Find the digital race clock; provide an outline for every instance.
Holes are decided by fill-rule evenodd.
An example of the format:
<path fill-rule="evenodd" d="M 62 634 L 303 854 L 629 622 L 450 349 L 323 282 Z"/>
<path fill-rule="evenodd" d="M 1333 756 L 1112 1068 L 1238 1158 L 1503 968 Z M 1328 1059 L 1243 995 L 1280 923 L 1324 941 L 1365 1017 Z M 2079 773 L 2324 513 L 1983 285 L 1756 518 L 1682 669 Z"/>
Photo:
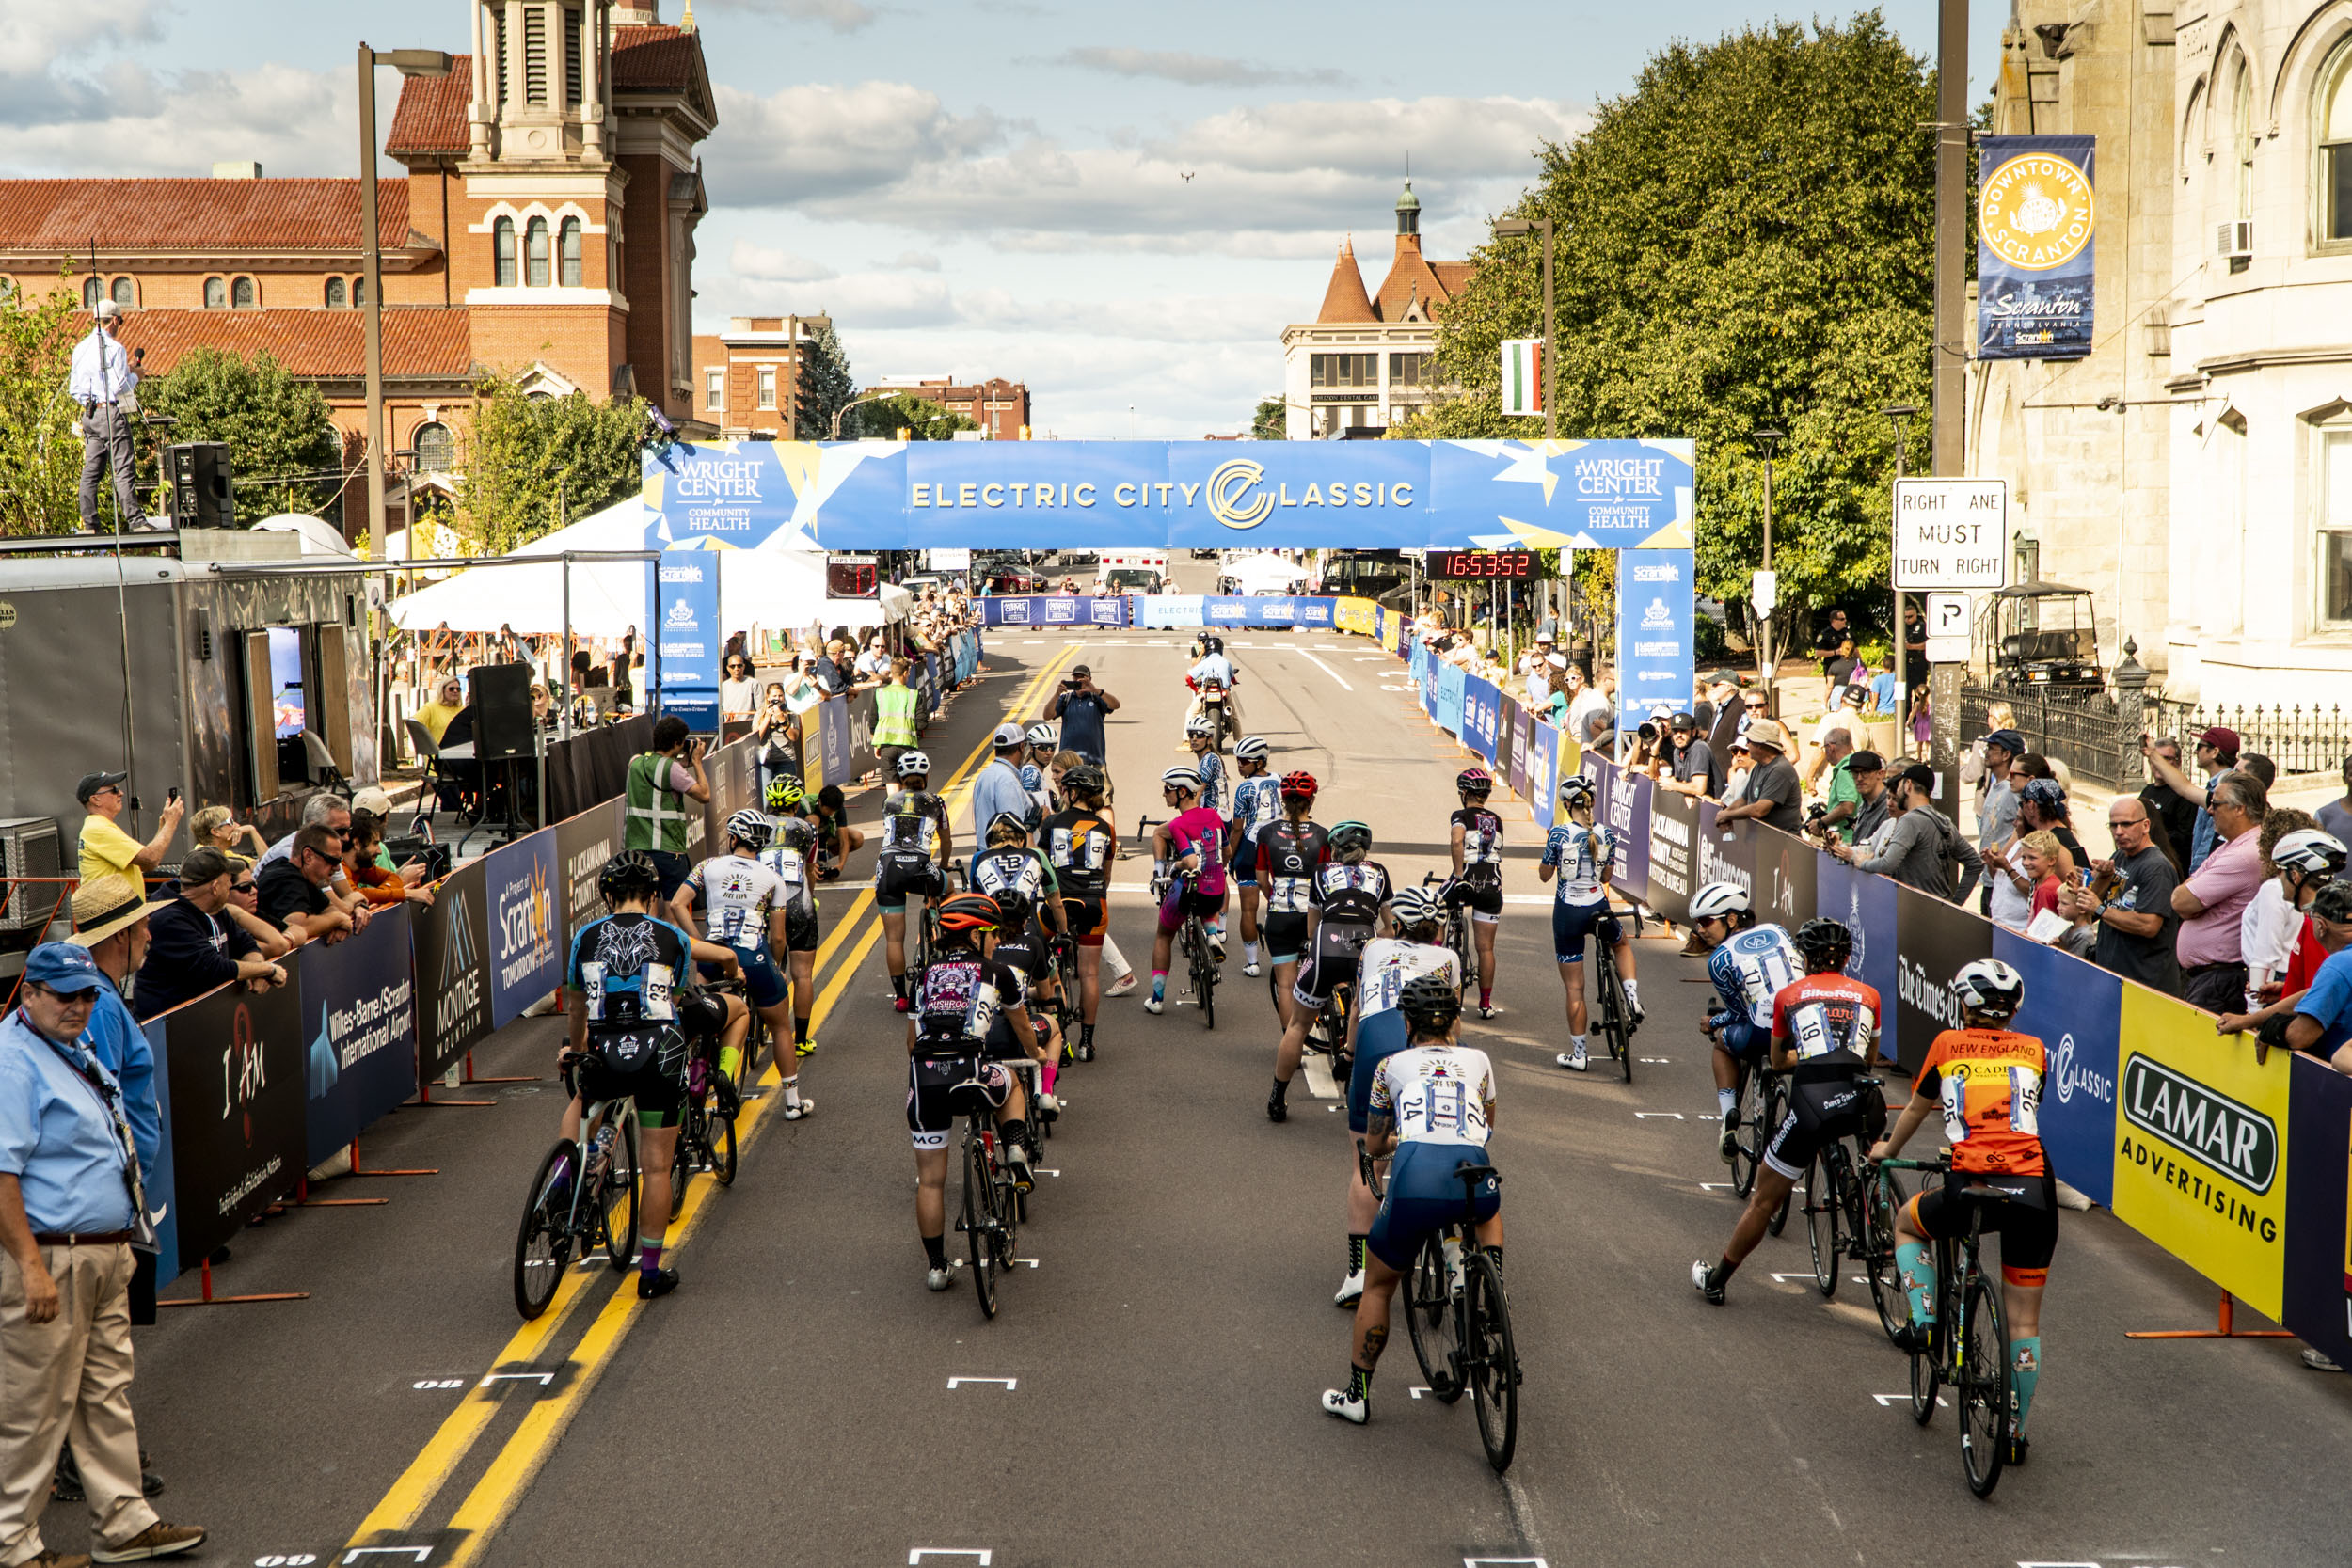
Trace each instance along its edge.
<path fill-rule="evenodd" d="M 1428 576 L 1440 579 L 1528 579 L 1537 575 L 1537 563 L 1533 551 L 1432 550 L 1426 556 Z"/>

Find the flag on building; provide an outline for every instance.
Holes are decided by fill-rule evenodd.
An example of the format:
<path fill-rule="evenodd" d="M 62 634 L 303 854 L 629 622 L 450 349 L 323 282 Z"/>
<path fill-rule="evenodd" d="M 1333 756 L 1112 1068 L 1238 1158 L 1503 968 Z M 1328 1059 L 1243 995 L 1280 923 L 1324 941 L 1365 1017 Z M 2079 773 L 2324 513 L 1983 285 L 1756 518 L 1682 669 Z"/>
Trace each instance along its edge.
<path fill-rule="evenodd" d="M 1544 411 L 1543 340 L 1537 339 L 1505 341 L 1502 344 L 1502 410 L 1507 416 L 1541 416 Z"/>

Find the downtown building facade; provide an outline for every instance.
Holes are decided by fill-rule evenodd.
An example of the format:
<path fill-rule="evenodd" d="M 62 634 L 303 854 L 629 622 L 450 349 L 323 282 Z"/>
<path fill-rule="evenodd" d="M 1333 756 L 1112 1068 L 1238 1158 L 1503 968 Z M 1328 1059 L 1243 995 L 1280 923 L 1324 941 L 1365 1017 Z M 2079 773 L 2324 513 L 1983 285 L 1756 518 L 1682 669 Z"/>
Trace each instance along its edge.
<path fill-rule="evenodd" d="M 1967 472 L 2010 480 L 2017 535 L 2043 577 L 2097 594 L 2102 660 L 2116 664 L 2128 639 L 2171 696 L 2216 704 L 2339 705 L 2352 695 L 2352 0 L 2019 0 L 2004 46 L 1992 129 L 2000 134 L 2085 134 L 2096 136 L 2096 315 L 2091 353 L 2069 361 L 1989 360 L 1971 363 Z"/>
<path fill-rule="evenodd" d="M 1438 316 L 1476 273 L 1474 262 L 1428 261 L 1422 254 L 1419 225 L 1421 205 L 1408 179 L 1394 209 L 1395 232 L 1391 264 L 1376 293 L 1367 291 L 1350 237 L 1343 241 L 1315 320 L 1286 326 L 1283 332 L 1285 429 L 1289 439 L 1345 438 L 1351 432 L 1376 433 L 1441 400 L 1435 371 Z"/>

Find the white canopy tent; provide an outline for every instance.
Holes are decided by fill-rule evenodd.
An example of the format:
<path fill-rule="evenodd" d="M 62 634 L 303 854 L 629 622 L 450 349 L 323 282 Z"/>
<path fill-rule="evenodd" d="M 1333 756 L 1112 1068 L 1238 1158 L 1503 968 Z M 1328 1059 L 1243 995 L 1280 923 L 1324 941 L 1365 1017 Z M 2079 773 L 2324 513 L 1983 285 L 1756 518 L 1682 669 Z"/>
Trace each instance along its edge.
<path fill-rule="evenodd" d="M 1246 594 L 1285 593 L 1309 576 L 1305 570 L 1278 556 L 1268 554 L 1247 557 L 1231 562 L 1225 569 L 1225 575 L 1234 580 L 1240 593 Z"/>
<path fill-rule="evenodd" d="M 294 513 L 282 513 L 260 520 L 251 526 L 258 531 L 293 532 L 299 537 L 301 554 L 306 558 L 335 557 L 349 559 L 353 552 L 336 529 L 315 515 Z"/>

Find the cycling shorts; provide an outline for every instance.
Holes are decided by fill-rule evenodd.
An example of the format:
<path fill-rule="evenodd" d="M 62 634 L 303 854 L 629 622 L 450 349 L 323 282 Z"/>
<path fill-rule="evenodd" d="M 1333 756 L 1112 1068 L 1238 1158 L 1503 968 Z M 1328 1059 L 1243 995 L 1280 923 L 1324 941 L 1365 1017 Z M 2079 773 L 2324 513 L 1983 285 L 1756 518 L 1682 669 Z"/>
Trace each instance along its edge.
<path fill-rule="evenodd" d="M 1253 834 L 1243 833 L 1229 862 L 1229 875 L 1232 880 L 1239 885 L 1254 888 L 1258 887 L 1257 850 Z"/>
<path fill-rule="evenodd" d="M 1788 1111 L 1762 1157 L 1765 1165 L 1792 1180 L 1800 1180 L 1823 1147 L 1847 1137 L 1865 1135 L 1874 1140 L 1884 1132 L 1886 1117 L 1883 1093 L 1874 1082 L 1860 1078 L 1834 1078 L 1790 1084 Z"/>
<path fill-rule="evenodd" d="M 601 1101 L 634 1098 L 641 1128 L 658 1131 L 674 1123 L 684 1102 L 683 1083 L 686 1056 L 685 1039 L 675 1029 L 652 1025 L 655 1041 L 636 1066 L 628 1069 L 614 1066 L 606 1052 L 618 1055 L 630 1054 L 625 1042 L 632 1032 L 621 1031 L 601 1040 L 592 1036 L 589 1053 L 580 1061 L 576 1075 L 576 1089 L 584 1106 Z"/>
<path fill-rule="evenodd" d="M 731 944 L 744 975 L 746 997 L 755 1009 L 772 1007 L 787 996 L 787 980 L 765 947 L 755 949 Z M 706 978 L 716 978 L 721 972 L 716 965 L 703 963 L 701 970 Z"/>
<path fill-rule="evenodd" d="M 1945 1186 L 1925 1190 L 1912 1197 L 1908 1206 L 1914 1227 L 1928 1236 L 1948 1239 L 1964 1235 L 1969 1224 L 1969 1207 L 1978 1200 L 1956 1197 L 1954 1188 L 1963 1183 L 1982 1183 L 2018 1192 L 2016 1196 L 1983 1202 L 1982 1231 L 2001 1233 L 2002 1275 L 2007 1285 L 2037 1289 L 2045 1285 L 2058 1233 L 2058 1212 L 2053 1175 L 2000 1176 L 1954 1171 L 1947 1178 Z"/>
<path fill-rule="evenodd" d="M 1308 936 L 1308 918 L 1304 912 L 1268 912 L 1262 917 L 1261 929 L 1269 961 L 1277 965 L 1296 963 L 1304 954 Z"/>
<path fill-rule="evenodd" d="M 1769 1032 L 1758 1028 L 1747 1020 L 1734 1019 L 1722 1023 L 1716 1031 L 1716 1038 L 1721 1047 L 1735 1059 L 1751 1063 L 1762 1063 L 1769 1041 Z"/>
<path fill-rule="evenodd" d="M 892 857 L 878 862 L 875 879 L 875 901 L 878 909 L 886 913 L 903 913 L 908 896 L 918 896 L 936 902 L 946 896 L 946 881 L 935 862 L 906 857 Z"/>
<path fill-rule="evenodd" d="M 916 1151 L 945 1150 L 956 1117 L 993 1113 L 1004 1104 L 1011 1085 L 1011 1077 L 1001 1062 L 983 1060 L 977 1054 L 917 1055 L 910 1060 L 907 1121 Z"/>
<path fill-rule="evenodd" d="M 1368 1132 L 1370 1093 L 1380 1065 L 1387 1057 L 1406 1049 L 1409 1042 L 1409 1025 L 1401 1010 L 1392 1008 L 1359 1018 L 1356 1027 L 1355 1055 L 1347 1089 L 1347 1116 L 1349 1132 L 1359 1135 Z"/>
<path fill-rule="evenodd" d="M 818 916 L 813 910 L 805 912 L 787 911 L 785 930 L 785 945 L 787 953 L 815 952 L 820 944 L 821 927 Z"/>
<path fill-rule="evenodd" d="M 1102 947 L 1106 931 L 1108 915 L 1106 895 L 1097 893 L 1065 893 L 1062 896 L 1062 910 L 1068 929 L 1081 946 Z"/>
<path fill-rule="evenodd" d="M 649 849 L 648 855 L 660 878 L 660 896 L 664 900 L 672 900 L 690 876 L 690 863 L 686 854 Z"/>
<path fill-rule="evenodd" d="M 1498 922 L 1503 904 L 1503 895 L 1499 871 L 1482 876 L 1474 874 L 1448 881 L 1443 890 L 1443 901 L 1450 907 L 1468 907 L 1473 920 L 1485 923 Z"/>
<path fill-rule="evenodd" d="M 1295 1001 L 1311 1009 L 1320 1009 L 1339 985 L 1354 983 L 1359 974 L 1361 948 L 1371 933 L 1369 927 L 1327 922 L 1317 929 L 1313 953 L 1300 970 L 1293 992 Z"/>
<path fill-rule="evenodd" d="M 1552 928 L 1556 960 L 1563 965 L 1582 962 L 1587 933 L 1595 935 L 1597 942 L 1613 948 L 1623 940 L 1622 924 L 1605 900 L 1586 905 L 1555 901 L 1552 908 Z"/>
<path fill-rule="evenodd" d="M 1159 910 L 1158 929 L 1165 933 L 1174 933 L 1187 915 L 1197 916 L 1205 921 L 1216 918 L 1221 913 L 1225 901 L 1223 894 L 1210 895 L 1196 892 L 1190 882 L 1179 879 L 1171 886 Z"/>
<path fill-rule="evenodd" d="M 1385 1196 L 1366 1241 L 1371 1253 L 1400 1273 L 1408 1273 L 1423 1243 L 1446 1225 L 1465 1219 L 1479 1223 L 1493 1217 L 1500 1209 L 1499 1177 L 1489 1174 L 1468 1194 L 1456 1172 L 1461 1166 L 1489 1164 L 1486 1148 L 1470 1145 L 1406 1142 L 1398 1148 L 1391 1163 Z"/>

